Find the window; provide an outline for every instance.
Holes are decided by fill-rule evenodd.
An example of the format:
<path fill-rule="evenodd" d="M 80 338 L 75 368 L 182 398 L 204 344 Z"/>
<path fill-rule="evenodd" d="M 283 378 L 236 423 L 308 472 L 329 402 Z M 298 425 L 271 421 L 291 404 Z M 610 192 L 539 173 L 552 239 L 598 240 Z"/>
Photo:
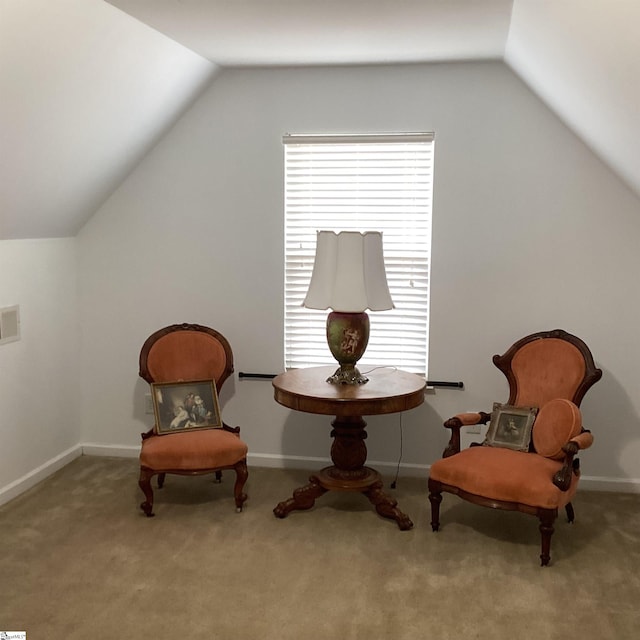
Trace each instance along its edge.
<path fill-rule="evenodd" d="M 394 366 L 426 376 L 428 352 L 429 287 L 434 137 L 431 133 L 404 134 L 343 135 L 287 135 L 283 138 L 285 153 L 285 364 L 288 369 L 335 363 L 326 343 L 325 328 L 327 312 L 302 308 L 313 268 L 317 230 L 382 231 L 387 278 L 395 309 L 382 312 L 369 312 L 371 327 L 369 346 L 360 363 L 363 373 L 367 366 Z"/>

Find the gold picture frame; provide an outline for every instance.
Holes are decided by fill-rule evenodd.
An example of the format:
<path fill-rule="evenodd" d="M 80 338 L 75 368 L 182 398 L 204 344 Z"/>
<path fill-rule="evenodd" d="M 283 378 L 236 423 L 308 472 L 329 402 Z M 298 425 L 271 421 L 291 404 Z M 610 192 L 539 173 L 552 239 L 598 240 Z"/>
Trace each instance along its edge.
<path fill-rule="evenodd" d="M 538 407 L 518 407 L 494 402 L 490 425 L 487 431 L 486 438 L 483 444 L 487 446 L 501 447 L 521 451 L 528 451 L 534 422 L 538 411 Z"/>
<path fill-rule="evenodd" d="M 199 380 L 187 382 L 151 383 L 155 423 L 154 431 L 159 435 L 171 434 L 201 429 L 214 429 L 223 427 L 220 411 L 216 386 L 214 380 Z"/>

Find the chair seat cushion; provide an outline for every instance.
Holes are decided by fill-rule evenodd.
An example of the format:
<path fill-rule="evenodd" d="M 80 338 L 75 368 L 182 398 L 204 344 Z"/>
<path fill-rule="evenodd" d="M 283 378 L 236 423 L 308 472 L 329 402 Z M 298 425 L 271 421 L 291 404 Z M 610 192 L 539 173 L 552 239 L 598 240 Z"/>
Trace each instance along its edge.
<path fill-rule="evenodd" d="M 186 433 L 180 433 L 149 437 L 143 441 L 140 456 L 140 465 L 156 470 L 179 470 L 194 471 L 220 468 L 233 465 L 246 457 L 248 449 L 247 445 L 237 436 L 230 432 L 222 429 L 203 429 Z"/>
<path fill-rule="evenodd" d="M 456 487 L 466 492 L 494 500 L 518 503 L 530 506 L 553 509 L 563 507 L 571 500 L 577 488 L 578 478 L 573 473 L 570 487 L 565 493 L 553 484 L 553 476 L 562 466 L 561 462 L 532 453 L 516 451 L 503 448 L 476 446 L 464 450 L 452 456 L 438 460 L 430 467 L 430 478 L 444 484 Z"/>

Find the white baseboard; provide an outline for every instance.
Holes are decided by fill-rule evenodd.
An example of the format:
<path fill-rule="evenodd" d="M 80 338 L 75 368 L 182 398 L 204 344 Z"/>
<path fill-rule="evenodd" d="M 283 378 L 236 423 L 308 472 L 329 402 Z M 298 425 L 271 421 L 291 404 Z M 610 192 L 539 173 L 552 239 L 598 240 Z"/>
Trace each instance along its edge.
<path fill-rule="evenodd" d="M 274 454 L 262 454 L 249 452 L 247 456 L 247 461 L 249 466 L 268 468 L 312 470 L 331 464 L 330 458 L 318 457 L 292 456 L 286 456 Z"/>
<path fill-rule="evenodd" d="M 284 469 L 318 470 L 323 467 L 333 464 L 328 457 L 297 456 L 253 453 L 249 452 L 247 458 L 249 466 Z M 107 457 L 116 457 L 137 458 L 140 452 L 140 446 L 123 446 L 94 443 L 83 443 L 81 447 L 83 455 L 87 455 Z M 406 477 L 421 477 L 428 478 L 428 465 L 422 465 L 401 463 L 399 475 Z M 386 475 L 395 474 L 398 467 L 397 463 L 374 461 L 368 461 L 367 465 L 372 467 Z"/>
<path fill-rule="evenodd" d="M 248 453 L 248 460 L 249 466 L 286 469 L 318 470 L 322 467 L 331 464 L 331 460 L 327 458 L 296 456 L 285 456 L 274 454 L 264 454 Z M 640 493 L 640 479 L 618 478 L 601 477 L 582 475 L 580 481 L 580 489 L 590 491 L 602 491 L 628 493 Z M 367 465 L 377 470 L 382 474 L 388 477 L 393 476 L 398 472 L 398 477 L 424 478 L 426 483 L 429 473 L 429 465 L 406 463 L 383 462 L 371 460 L 367 461 Z"/>
<path fill-rule="evenodd" d="M 133 446 L 113 445 L 94 443 L 85 443 L 81 445 L 82 453 L 84 455 L 104 457 L 112 457 L 137 458 L 140 454 L 140 445 Z"/>
<path fill-rule="evenodd" d="M 331 460 L 327 457 L 295 456 L 286 456 L 275 454 L 262 454 L 249 452 L 247 458 L 249 466 L 284 469 L 299 469 L 313 471 L 332 464 Z M 110 457 L 116 457 L 137 458 L 140 452 L 140 446 L 123 446 L 94 443 L 86 443 L 81 446 L 83 455 Z M 425 465 L 400 464 L 400 476 L 427 477 L 429 467 Z M 395 474 L 398 464 L 374 461 L 368 461 L 367 465 L 372 467 L 384 474 Z"/>
<path fill-rule="evenodd" d="M 618 478 L 599 477 L 582 475 L 580 479 L 580 489 L 591 491 L 601 491 L 627 493 L 640 493 L 640 479 Z"/>
<path fill-rule="evenodd" d="M 286 456 L 274 454 L 258 454 L 249 452 L 247 458 L 249 466 L 253 465 L 257 467 L 287 469 L 300 469 L 313 471 L 332 464 L 331 460 L 326 457 Z M 427 478 L 429 467 L 426 465 L 422 465 L 401 463 L 399 469 L 399 476 L 408 477 L 422 477 Z M 377 470 L 384 475 L 394 475 L 398 469 L 397 463 L 393 463 L 376 461 L 370 460 L 365 464 Z"/>
<path fill-rule="evenodd" d="M 82 455 L 83 451 L 81 445 L 76 445 L 53 458 L 8 485 L 4 487 L 0 488 L 0 505 L 4 504 L 15 498 L 51 475 L 68 464 L 74 459 Z"/>
<path fill-rule="evenodd" d="M 71 448 L 6 486 L 0 489 L 0 505 L 10 501 L 68 464 L 74 459 L 82 455 L 109 457 L 138 458 L 140 451 L 140 446 L 111 445 L 96 443 L 84 443 Z M 270 454 L 248 453 L 248 466 L 285 469 L 297 469 L 314 471 L 332 463 L 328 457 L 294 456 Z M 628 493 L 640 493 L 640 479 L 599 477 L 582 475 L 580 482 L 580 489 L 590 491 L 602 491 Z M 371 460 L 366 463 L 386 476 L 412 477 L 428 479 L 429 465 L 384 462 Z"/>

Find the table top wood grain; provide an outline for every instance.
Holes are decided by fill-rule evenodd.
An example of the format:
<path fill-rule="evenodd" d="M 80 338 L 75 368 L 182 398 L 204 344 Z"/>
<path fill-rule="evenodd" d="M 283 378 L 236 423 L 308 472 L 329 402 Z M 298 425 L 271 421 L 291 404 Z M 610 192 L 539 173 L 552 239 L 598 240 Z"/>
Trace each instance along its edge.
<path fill-rule="evenodd" d="M 325 381 L 336 369 L 336 365 L 291 370 L 277 376 L 272 381 L 275 399 L 279 404 L 298 411 L 343 417 L 387 414 L 405 411 L 416 407 L 423 403 L 426 384 L 425 379 L 415 374 L 388 367 L 377 368 L 366 374 L 370 381 L 361 385 L 335 385 Z"/>

